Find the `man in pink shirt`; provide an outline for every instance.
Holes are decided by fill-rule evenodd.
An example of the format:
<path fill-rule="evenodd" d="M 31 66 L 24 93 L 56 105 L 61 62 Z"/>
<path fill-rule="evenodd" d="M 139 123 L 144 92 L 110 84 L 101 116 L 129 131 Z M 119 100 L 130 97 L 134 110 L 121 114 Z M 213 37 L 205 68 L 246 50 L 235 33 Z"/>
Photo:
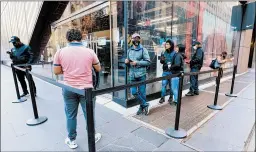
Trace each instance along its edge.
<path fill-rule="evenodd" d="M 60 74 L 64 74 L 64 83 L 73 87 L 80 89 L 89 88 L 93 88 L 92 71 L 92 66 L 98 73 L 101 69 L 100 63 L 97 56 L 94 51 L 86 47 L 81 43 L 82 35 L 80 31 L 76 29 L 71 29 L 66 33 L 66 38 L 69 42 L 67 46 L 57 51 L 54 58 L 54 72 L 56 75 Z M 63 89 L 63 95 L 65 107 L 65 111 L 67 122 L 67 126 L 68 136 L 64 142 L 72 149 L 79 147 L 75 142 L 77 134 L 76 130 L 77 124 L 77 116 L 79 103 L 80 103 L 84 114 L 85 119 L 87 118 L 86 113 L 86 100 L 85 96 L 74 93 L 67 90 Z M 95 142 L 99 141 L 101 137 L 101 134 L 97 133 L 95 135 Z M 95 109 L 95 97 L 93 100 L 94 104 Z"/>

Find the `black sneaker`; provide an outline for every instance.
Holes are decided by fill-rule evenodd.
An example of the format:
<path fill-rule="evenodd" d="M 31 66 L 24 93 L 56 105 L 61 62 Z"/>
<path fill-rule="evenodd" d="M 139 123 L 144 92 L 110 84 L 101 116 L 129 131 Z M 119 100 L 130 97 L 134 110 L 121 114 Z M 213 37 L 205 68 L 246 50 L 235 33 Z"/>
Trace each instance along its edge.
<path fill-rule="evenodd" d="M 165 102 L 165 101 L 164 97 L 162 97 L 159 102 L 161 104 Z"/>
<path fill-rule="evenodd" d="M 28 92 L 27 93 L 23 93 L 23 94 L 19 96 L 22 97 L 23 97 L 29 94 Z"/>
<path fill-rule="evenodd" d="M 199 95 L 199 91 L 194 91 L 195 96 L 196 95 Z"/>
<path fill-rule="evenodd" d="M 137 110 L 137 115 L 139 115 L 143 113 L 143 109 L 141 105 L 138 111 Z"/>
<path fill-rule="evenodd" d="M 185 96 L 194 96 L 195 95 L 194 92 L 189 91 Z"/>
<path fill-rule="evenodd" d="M 148 105 L 143 108 L 143 109 L 145 113 L 145 115 L 148 115 L 149 113 L 149 105 Z"/>
<path fill-rule="evenodd" d="M 173 96 L 171 94 L 168 100 L 169 103 L 172 103 L 173 101 Z"/>

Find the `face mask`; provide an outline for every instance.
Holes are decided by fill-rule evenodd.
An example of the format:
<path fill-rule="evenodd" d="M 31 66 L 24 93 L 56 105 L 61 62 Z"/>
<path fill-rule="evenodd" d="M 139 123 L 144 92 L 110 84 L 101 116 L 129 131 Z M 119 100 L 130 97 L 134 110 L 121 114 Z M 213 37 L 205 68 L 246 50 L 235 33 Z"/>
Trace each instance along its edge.
<path fill-rule="evenodd" d="M 18 47 L 20 45 L 16 42 L 14 42 L 13 45 L 14 47 Z"/>
<path fill-rule="evenodd" d="M 198 49 L 197 48 L 197 46 L 193 46 L 194 50 Z"/>
<path fill-rule="evenodd" d="M 140 41 L 132 41 L 132 43 L 136 46 L 138 46 L 140 43 Z"/>

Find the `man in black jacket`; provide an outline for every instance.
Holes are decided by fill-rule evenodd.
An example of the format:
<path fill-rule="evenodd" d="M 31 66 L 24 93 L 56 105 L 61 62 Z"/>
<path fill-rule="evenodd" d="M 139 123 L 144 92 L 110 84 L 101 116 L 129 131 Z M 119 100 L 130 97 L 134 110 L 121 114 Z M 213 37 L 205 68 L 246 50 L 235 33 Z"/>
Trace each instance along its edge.
<path fill-rule="evenodd" d="M 195 52 L 192 56 L 192 58 L 189 63 L 190 65 L 190 72 L 199 72 L 201 68 L 203 65 L 204 53 L 201 47 L 201 43 L 197 41 L 193 43 L 193 48 L 195 51 Z M 186 95 L 186 96 L 190 96 L 199 95 L 198 82 L 198 75 L 190 75 L 190 90 Z"/>
<path fill-rule="evenodd" d="M 175 51 L 178 52 L 174 55 L 171 65 L 170 70 L 172 74 L 177 74 L 183 71 L 184 71 L 184 59 L 186 59 L 185 52 L 185 46 L 182 44 L 178 44 L 177 46 L 176 44 Z M 171 81 L 171 85 L 173 93 L 174 98 L 173 102 L 172 102 L 169 104 L 175 103 L 173 104 L 177 104 L 178 100 L 179 81 L 179 77 L 173 77 Z"/>
<path fill-rule="evenodd" d="M 11 49 L 11 51 L 7 51 L 7 52 L 10 56 L 11 59 L 13 63 L 13 65 L 24 64 L 32 64 L 33 62 L 33 54 L 31 50 L 30 46 L 23 44 L 17 36 L 12 36 L 10 41 L 8 42 L 13 44 L 14 48 Z M 23 97 L 29 94 L 26 83 L 25 79 L 26 75 L 25 71 L 15 70 L 19 81 L 21 85 L 23 92 L 24 93 L 20 96 Z M 32 77 L 32 82 L 35 94 L 36 96 L 36 89 L 35 84 Z M 30 70 L 31 72 L 32 68 L 31 66 L 25 66 L 27 67 L 22 66 L 21 68 L 26 68 Z"/>

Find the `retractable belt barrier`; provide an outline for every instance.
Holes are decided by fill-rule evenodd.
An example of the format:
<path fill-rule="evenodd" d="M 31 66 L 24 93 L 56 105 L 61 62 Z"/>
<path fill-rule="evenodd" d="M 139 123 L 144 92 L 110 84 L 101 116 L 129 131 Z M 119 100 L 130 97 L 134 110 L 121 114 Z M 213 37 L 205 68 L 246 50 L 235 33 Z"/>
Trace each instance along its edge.
<path fill-rule="evenodd" d="M 15 72 L 15 70 L 20 70 L 25 72 L 29 82 L 31 97 L 35 119 L 30 119 L 27 123 L 29 122 L 33 124 L 40 124 L 46 121 L 48 119 L 45 117 L 38 117 L 37 109 L 36 104 L 32 82 L 32 75 L 36 77 L 49 83 L 72 92 L 85 96 L 86 100 L 87 100 L 86 105 L 87 116 L 88 138 L 89 152 L 95 152 L 95 133 L 93 105 L 92 101 L 95 96 L 117 91 L 128 89 L 132 87 L 137 87 L 144 84 L 154 83 L 155 82 L 173 78 L 175 77 L 179 77 L 178 103 L 177 104 L 176 109 L 175 124 L 174 128 L 166 128 L 166 134 L 174 138 L 185 138 L 187 135 L 186 131 L 182 129 L 179 129 L 179 124 L 181 105 L 182 91 L 184 76 L 197 75 L 209 73 L 218 71 L 218 76 L 216 79 L 217 84 L 215 93 L 214 104 L 206 107 L 216 110 L 221 110 L 222 108 L 217 105 L 218 94 L 219 90 L 220 78 L 220 74 L 221 70 L 227 70 L 232 68 L 217 69 L 199 72 L 189 72 L 187 73 L 181 72 L 177 74 L 173 74 L 148 80 L 142 82 L 132 83 L 124 85 L 98 90 L 92 90 L 92 88 L 79 89 L 71 87 L 62 83 L 60 83 L 52 79 L 40 75 L 32 72 L 27 69 L 22 68 L 18 66 L 29 66 L 29 64 L 21 65 L 11 65 L 17 94 L 18 102 L 24 102 L 25 99 L 20 98 L 18 86 L 17 79 Z M 35 65 L 41 65 L 39 64 L 32 64 Z"/>

